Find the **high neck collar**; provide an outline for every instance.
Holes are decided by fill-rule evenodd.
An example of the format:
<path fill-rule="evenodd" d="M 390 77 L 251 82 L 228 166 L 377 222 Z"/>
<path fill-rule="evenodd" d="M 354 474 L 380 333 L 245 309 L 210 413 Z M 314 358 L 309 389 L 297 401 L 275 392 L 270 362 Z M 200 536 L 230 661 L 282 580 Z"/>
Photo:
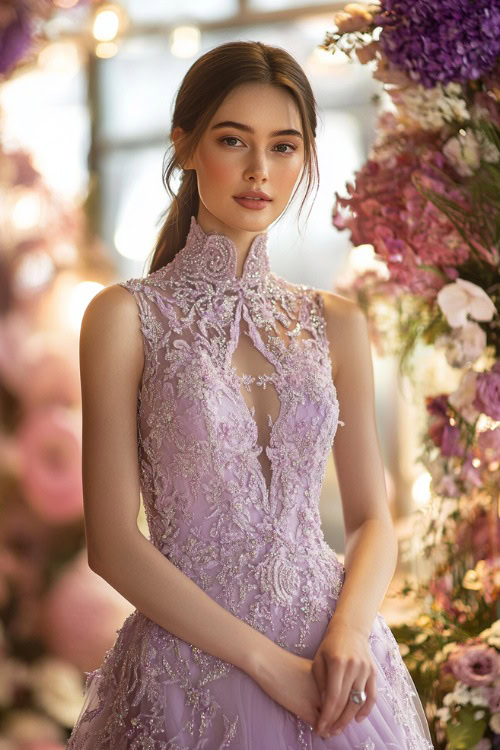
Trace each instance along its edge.
<path fill-rule="evenodd" d="M 201 227 L 193 214 L 191 218 L 190 227 L 184 247 L 179 250 L 174 257 L 176 269 L 184 276 L 188 278 L 199 279 L 210 283 L 241 287 L 257 285 L 266 279 L 270 271 L 270 267 L 267 246 L 267 233 L 257 235 L 253 239 L 244 262 L 241 276 L 236 276 L 237 262 L 237 250 L 235 244 L 227 235 L 217 232 L 205 232 Z"/>

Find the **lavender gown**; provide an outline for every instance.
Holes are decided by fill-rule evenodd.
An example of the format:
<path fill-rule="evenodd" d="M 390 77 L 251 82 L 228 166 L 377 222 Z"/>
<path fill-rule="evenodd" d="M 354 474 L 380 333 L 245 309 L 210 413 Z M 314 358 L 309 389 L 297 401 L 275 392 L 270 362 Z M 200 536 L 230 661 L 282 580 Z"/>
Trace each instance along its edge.
<path fill-rule="evenodd" d="M 193 215 L 186 243 L 171 262 L 146 277 L 121 282 L 137 302 L 145 350 L 145 367 L 138 395 L 138 446 L 142 492 L 152 544 L 221 605 L 283 647 L 312 659 L 335 609 L 346 571 L 323 537 L 318 506 L 326 462 L 339 421 L 339 406 L 333 381 L 320 292 L 309 286 L 292 284 L 270 271 L 266 233 L 254 238 L 240 278 L 236 274 L 236 248 L 229 238 L 219 233 L 204 233 Z M 68 742 L 67 750 L 264 750 L 432 750 L 429 729 L 421 703 L 393 635 L 379 612 L 368 638 L 377 672 L 377 700 L 368 717 L 359 723 L 351 721 L 340 735 L 323 739 L 309 725 L 276 702 L 245 672 L 178 638 L 136 610 L 126 618 L 100 667 L 87 675 L 82 710 Z M 260 362 L 259 375 L 238 374 L 231 357 L 239 342 L 239 331 Z M 244 396 L 252 385 L 268 390 L 261 403 L 275 405 L 259 421 Z"/>

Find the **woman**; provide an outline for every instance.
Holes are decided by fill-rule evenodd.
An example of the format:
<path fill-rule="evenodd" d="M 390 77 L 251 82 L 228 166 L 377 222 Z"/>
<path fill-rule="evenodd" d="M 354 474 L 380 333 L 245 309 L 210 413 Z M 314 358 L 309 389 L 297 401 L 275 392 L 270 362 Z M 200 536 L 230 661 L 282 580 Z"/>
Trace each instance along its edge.
<path fill-rule="evenodd" d="M 424 711 L 392 634 L 378 610 L 396 565 L 397 543 L 389 511 L 375 424 L 372 367 L 365 317 L 355 303 L 327 291 L 290 283 L 270 271 L 266 229 L 280 216 L 306 177 L 308 193 L 317 177 L 315 142 L 316 116 L 313 93 L 302 69 L 286 51 L 254 41 L 223 44 L 200 57 L 189 69 L 177 94 L 172 126 L 172 152 L 164 177 L 173 199 L 147 276 L 109 286 L 94 298 L 86 310 L 81 329 L 81 369 L 83 408 L 83 471 L 88 564 L 137 608 L 124 622 L 101 667 L 87 674 L 84 705 L 68 745 L 69 750 L 176 749 L 296 750 L 303 748 L 432 750 Z M 323 539 L 318 506 L 325 465 L 339 422 L 339 402 L 346 422 L 333 447 L 346 526 L 345 568 Z M 147 540 L 136 525 L 141 490 L 151 538 Z M 181 187 L 175 196 L 169 184 L 174 171 L 182 170 Z"/>

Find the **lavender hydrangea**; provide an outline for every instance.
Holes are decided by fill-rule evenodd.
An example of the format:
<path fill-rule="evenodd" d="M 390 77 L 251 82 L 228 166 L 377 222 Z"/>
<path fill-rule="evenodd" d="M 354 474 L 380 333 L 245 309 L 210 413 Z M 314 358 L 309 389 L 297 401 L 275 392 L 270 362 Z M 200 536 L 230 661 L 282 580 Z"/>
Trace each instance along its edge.
<path fill-rule="evenodd" d="M 374 20 L 376 24 L 383 27 L 380 37 L 380 47 L 394 66 L 405 70 L 410 78 L 421 83 L 427 89 L 439 83 L 445 84 L 453 81 L 460 83 L 479 78 L 494 68 L 500 55 L 500 0 L 381 0 L 381 11 Z"/>

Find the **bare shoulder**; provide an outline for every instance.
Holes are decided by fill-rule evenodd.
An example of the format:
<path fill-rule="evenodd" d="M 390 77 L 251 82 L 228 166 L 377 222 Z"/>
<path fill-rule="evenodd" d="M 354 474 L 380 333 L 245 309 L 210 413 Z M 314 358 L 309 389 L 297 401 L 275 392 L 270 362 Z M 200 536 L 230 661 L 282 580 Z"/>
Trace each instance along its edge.
<path fill-rule="evenodd" d="M 368 331 L 366 318 L 362 309 L 356 301 L 335 293 L 320 289 L 319 292 L 323 299 L 323 311 L 326 324 L 326 331 L 330 349 L 330 356 L 332 363 L 332 377 L 336 378 L 340 370 L 340 364 L 354 358 L 361 348 L 365 348 L 368 341 Z"/>
<path fill-rule="evenodd" d="M 132 376 L 136 375 L 140 377 L 144 364 L 144 357 L 139 315 L 136 301 L 131 293 L 125 288 L 116 284 L 111 284 L 94 296 L 86 308 L 82 321 L 80 333 L 80 357 L 89 359 L 96 369 L 104 370 L 108 366 L 121 362 Z"/>

